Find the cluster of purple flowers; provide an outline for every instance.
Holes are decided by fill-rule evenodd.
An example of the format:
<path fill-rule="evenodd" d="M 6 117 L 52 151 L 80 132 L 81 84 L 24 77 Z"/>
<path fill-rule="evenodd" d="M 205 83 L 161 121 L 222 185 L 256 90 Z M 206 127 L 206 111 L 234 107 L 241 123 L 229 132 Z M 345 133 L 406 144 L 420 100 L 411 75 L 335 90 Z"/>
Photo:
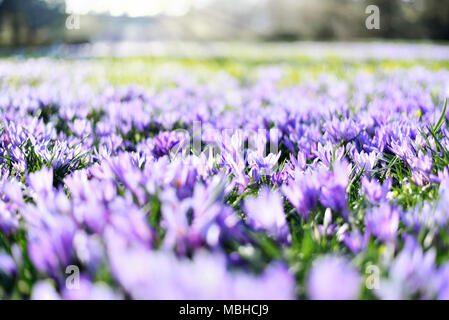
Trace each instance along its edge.
<path fill-rule="evenodd" d="M 212 79 L 207 83 L 184 83 L 154 91 L 132 86 L 123 88 L 86 84 L 90 66 L 80 63 L 76 72 L 57 61 L 35 60 L 21 62 L 1 61 L 0 70 L 0 298 L 71 299 L 265 299 L 449 298 L 448 228 L 449 214 L 449 133 L 444 102 L 449 93 L 449 72 L 417 68 L 354 74 L 350 80 L 325 77 L 287 87 L 279 86 L 283 68 L 269 68 L 250 81 L 241 82 L 231 77 Z M 366 272 L 369 264 L 379 268 L 379 275 Z M 376 286 L 366 288 L 366 282 L 377 275 Z M 20 74 L 17 82 L 16 64 L 26 71 Z M 45 68 L 53 68 L 52 76 L 46 73 Z"/>

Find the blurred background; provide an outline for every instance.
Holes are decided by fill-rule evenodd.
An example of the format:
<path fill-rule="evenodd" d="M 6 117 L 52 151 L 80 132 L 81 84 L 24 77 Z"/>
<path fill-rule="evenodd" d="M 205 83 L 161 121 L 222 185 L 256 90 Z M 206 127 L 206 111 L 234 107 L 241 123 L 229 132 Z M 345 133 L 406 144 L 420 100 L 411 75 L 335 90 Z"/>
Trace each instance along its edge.
<path fill-rule="evenodd" d="M 137 42 L 162 41 L 265 41 L 335 40 L 344 41 L 366 39 L 382 39 L 449 40 L 449 1 L 444 0 L 250 0 L 66 0 L 0 0 L 0 46 L 13 48 L 67 44 L 132 41 Z M 380 30 L 367 30 L 365 23 L 366 16 L 365 7 L 374 4 L 380 8 Z"/>

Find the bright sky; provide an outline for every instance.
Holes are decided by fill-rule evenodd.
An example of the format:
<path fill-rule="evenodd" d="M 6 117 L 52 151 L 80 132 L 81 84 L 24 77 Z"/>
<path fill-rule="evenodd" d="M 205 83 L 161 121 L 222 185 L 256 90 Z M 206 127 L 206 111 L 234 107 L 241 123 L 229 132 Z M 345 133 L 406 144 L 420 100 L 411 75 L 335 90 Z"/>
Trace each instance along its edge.
<path fill-rule="evenodd" d="M 160 14 L 165 14 L 173 16 L 181 16 L 186 14 L 191 9 L 205 6 L 213 0 L 66 0 L 67 10 L 68 13 L 85 14 L 89 12 L 100 13 L 107 13 L 118 16 L 126 14 L 133 17 L 144 16 L 152 16 Z"/>

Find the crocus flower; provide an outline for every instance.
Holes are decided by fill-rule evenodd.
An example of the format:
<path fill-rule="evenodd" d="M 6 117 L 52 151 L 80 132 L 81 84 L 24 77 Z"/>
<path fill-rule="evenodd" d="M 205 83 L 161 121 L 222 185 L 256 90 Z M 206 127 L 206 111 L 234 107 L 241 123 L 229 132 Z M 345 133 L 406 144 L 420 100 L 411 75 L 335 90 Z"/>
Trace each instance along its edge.
<path fill-rule="evenodd" d="M 52 275 L 57 276 L 62 266 L 67 266 L 71 260 L 73 255 L 73 240 L 75 233 L 75 226 L 73 222 L 70 218 L 63 216 L 55 216 L 53 217 L 47 217 L 49 221 L 42 221 L 42 225 L 33 227 L 29 231 L 28 239 L 29 243 L 28 249 L 28 253 L 32 262 L 37 269 L 43 272 L 47 272 Z"/>
<path fill-rule="evenodd" d="M 247 198 L 244 205 L 248 224 L 256 230 L 261 230 L 266 231 L 272 235 L 280 238 L 285 237 L 287 232 L 288 232 L 285 215 L 283 209 L 283 202 L 279 193 L 271 191 L 266 188 L 264 188 L 259 191 L 258 197 Z"/>
<path fill-rule="evenodd" d="M 435 258 L 436 254 L 433 249 L 424 252 L 418 243 L 410 237 L 406 237 L 405 242 L 405 246 L 392 263 L 389 269 L 389 277 L 381 281 L 379 289 L 377 293 L 382 299 L 407 299 L 417 295 L 425 299 L 433 298 L 436 294 L 438 286 L 438 276 L 435 267 Z"/>
<path fill-rule="evenodd" d="M 375 150 L 369 153 L 367 153 L 363 151 L 359 152 L 355 151 L 353 155 L 354 160 L 360 169 L 364 168 L 364 171 L 369 173 L 369 171 L 373 169 L 377 161 L 378 154 Z"/>
<path fill-rule="evenodd" d="M 374 179 L 370 180 L 368 178 L 364 177 L 363 177 L 361 182 L 362 184 L 362 188 L 366 196 L 371 203 L 375 204 L 380 203 L 383 199 L 384 201 L 386 196 L 389 191 L 390 191 L 391 187 L 392 184 L 391 179 L 387 179 L 384 183 L 383 185 L 382 185 Z"/>
<path fill-rule="evenodd" d="M 36 193 L 40 197 L 44 199 L 50 196 L 52 192 L 53 188 L 53 170 L 51 169 L 44 168 L 39 171 L 32 173 L 28 176 L 28 180 L 31 187 Z"/>
<path fill-rule="evenodd" d="M 358 253 L 365 249 L 368 243 L 369 237 L 369 233 L 367 232 L 363 234 L 359 231 L 354 231 L 350 233 L 344 233 L 343 237 L 343 241 L 350 251 L 354 253 Z"/>
<path fill-rule="evenodd" d="M 355 268 L 353 267 L 343 258 L 335 256 L 327 256 L 318 259 L 314 264 L 307 279 L 307 289 L 308 295 L 311 299 L 320 300 L 349 300 L 358 298 L 361 287 L 361 278 Z"/>
<path fill-rule="evenodd" d="M 398 231 L 399 223 L 399 211 L 387 203 L 383 203 L 381 206 L 373 209 L 365 215 L 365 223 L 367 231 L 371 233 L 378 238 L 383 241 L 388 242 L 394 241 L 395 238 Z"/>
<path fill-rule="evenodd" d="M 322 186 L 320 196 L 320 202 L 326 207 L 328 207 L 339 213 L 344 219 L 348 219 L 349 215 L 349 209 L 347 203 L 348 195 L 346 190 L 349 182 L 350 174 L 352 167 L 347 161 L 339 161 L 334 164 L 333 172 L 326 172 L 321 175 L 321 182 Z"/>
<path fill-rule="evenodd" d="M 294 180 L 291 180 L 285 185 L 281 188 L 282 192 L 296 209 L 303 218 L 307 220 L 311 211 L 316 207 L 318 200 L 319 193 L 320 187 L 317 176 L 315 174 L 307 173 L 304 174 L 300 173 L 296 173 Z"/>
<path fill-rule="evenodd" d="M 41 281 L 36 283 L 35 283 L 32 290 L 31 299 L 34 300 L 60 300 L 61 298 L 52 284 L 48 281 Z"/>
<path fill-rule="evenodd" d="M 10 256 L 5 253 L 0 251 L 0 273 L 2 272 L 7 275 L 10 276 L 15 276 L 17 273 L 17 269 L 16 264 L 11 256 Z"/>
<path fill-rule="evenodd" d="M 101 282 L 93 283 L 85 276 L 81 275 L 78 284 L 72 288 L 65 287 L 62 294 L 62 298 L 65 300 L 118 300 L 123 299 L 123 296 L 119 293 L 109 288 L 107 284 Z"/>
<path fill-rule="evenodd" d="M 169 154 L 170 151 L 176 146 L 182 142 L 180 136 L 170 132 L 163 132 L 154 138 L 154 144 L 153 155 L 158 158 Z"/>
<path fill-rule="evenodd" d="M 0 200 L 0 230 L 5 233 L 8 234 L 17 230 L 19 226 L 19 219 L 16 212 L 15 211 L 12 207 Z"/>

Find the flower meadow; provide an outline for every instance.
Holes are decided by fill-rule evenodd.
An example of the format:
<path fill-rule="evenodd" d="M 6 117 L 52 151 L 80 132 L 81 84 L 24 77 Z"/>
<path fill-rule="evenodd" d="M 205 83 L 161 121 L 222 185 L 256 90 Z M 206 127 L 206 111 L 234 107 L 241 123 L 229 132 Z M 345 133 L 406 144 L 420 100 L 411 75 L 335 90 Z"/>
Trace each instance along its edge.
<path fill-rule="evenodd" d="M 293 76 L 289 64 L 253 65 L 239 72 L 229 66 L 200 70 L 196 67 L 175 68 L 170 63 L 150 60 L 151 70 L 136 68 L 151 81 L 134 85 L 124 62 L 119 81 L 106 61 L 105 60 L 0 59 L 0 298 L 7 299 L 449 299 L 449 136 L 446 99 L 449 95 L 449 70 L 445 67 L 426 67 L 418 63 L 389 68 L 384 65 L 354 66 L 324 62 L 324 72 L 300 72 Z"/>

